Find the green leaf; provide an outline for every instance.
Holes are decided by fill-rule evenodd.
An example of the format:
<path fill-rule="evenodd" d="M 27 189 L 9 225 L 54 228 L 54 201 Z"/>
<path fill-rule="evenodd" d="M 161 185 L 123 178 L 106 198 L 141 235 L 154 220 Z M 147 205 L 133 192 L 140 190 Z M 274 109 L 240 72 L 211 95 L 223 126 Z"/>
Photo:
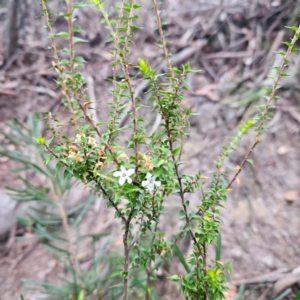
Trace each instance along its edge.
<path fill-rule="evenodd" d="M 59 61 L 59 65 L 69 65 L 70 63 L 67 59 L 63 59 Z"/>
<path fill-rule="evenodd" d="M 277 54 L 284 56 L 286 55 L 286 52 L 282 51 L 278 51 L 280 52 L 277 52 Z"/>
<path fill-rule="evenodd" d="M 66 32 L 58 32 L 60 33 L 55 33 L 54 36 L 57 37 L 69 38 L 69 34 Z"/>
<path fill-rule="evenodd" d="M 84 300 L 84 290 L 81 290 L 77 299 L 78 300 Z"/>
<path fill-rule="evenodd" d="M 220 261 L 221 259 L 221 250 L 222 244 L 221 246 L 222 241 L 221 234 L 219 233 L 216 239 L 216 261 Z"/>
<path fill-rule="evenodd" d="M 80 3 L 74 3 L 73 5 L 73 9 L 79 8 L 77 9 L 83 8 L 89 6 L 88 4 Z"/>
<path fill-rule="evenodd" d="M 72 14 L 71 12 L 66 12 L 68 13 L 59 13 L 59 16 L 66 18 L 66 19 L 70 17 Z"/>
<path fill-rule="evenodd" d="M 86 60 L 82 57 L 80 56 L 78 56 L 74 58 L 74 62 L 81 63 L 86 63 Z"/>
<path fill-rule="evenodd" d="M 181 281 L 180 280 L 180 279 L 178 275 L 172 275 L 174 276 L 166 277 L 172 281 L 177 282 Z"/>
<path fill-rule="evenodd" d="M 298 27 L 294 26 L 284 26 L 287 28 L 296 32 L 298 31 Z"/>
<path fill-rule="evenodd" d="M 123 272 L 123 270 L 121 269 L 114 271 L 110 274 L 109 278 L 113 278 L 119 276 L 121 276 Z"/>
<path fill-rule="evenodd" d="M 79 43 L 83 43 L 88 42 L 88 41 L 81 38 L 75 37 L 73 37 L 73 44 Z"/>
<path fill-rule="evenodd" d="M 173 246 L 173 250 L 181 263 L 185 269 L 187 273 L 190 273 L 191 271 L 188 265 L 185 260 L 184 256 L 182 252 L 177 245 L 178 244 L 174 244 Z"/>
<path fill-rule="evenodd" d="M 133 6 L 133 9 L 137 9 L 142 7 L 142 6 L 137 4 L 133 4 L 132 8 Z"/>
<path fill-rule="evenodd" d="M 80 33 L 84 31 L 82 29 L 79 25 L 75 25 L 77 26 L 74 26 L 72 31 L 75 32 Z"/>
<path fill-rule="evenodd" d="M 67 250 L 57 247 L 52 244 L 47 243 L 43 243 L 45 247 L 52 251 L 57 252 L 61 254 L 65 254 L 65 255 L 69 256 L 70 254 Z"/>
<path fill-rule="evenodd" d="M 284 42 L 282 43 L 289 47 L 292 47 L 293 45 L 293 44 L 288 42 Z"/>
<path fill-rule="evenodd" d="M 245 286 L 246 285 L 242 284 L 239 289 L 238 293 L 235 297 L 234 299 L 237 300 L 242 300 L 242 297 L 245 290 Z"/>
<path fill-rule="evenodd" d="M 254 168 L 254 163 L 252 159 L 247 159 L 247 163 L 248 161 Z"/>
<path fill-rule="evenodd" d="M 180 218 L 181 217 L 185 216 L 185 214 L 183 210 L 180 210 L 179 213 Z"/>
<path fill-rule="evenodd" d="M 173 156 L 177 156 L 180 152 L 182 148 L 182 146 L 180 146 L 172 150 L 172 154 Z"/>
<path fill-rule="evenodd" d="M 41 137 L 39 137 L 36 139 L 38 144 L 43 145 L 45 145 L 45 138 Z"/>
<path fill-rule="evenodd" d="M 300 49 L 298 48 L 293 47 L 293 48 L 291 52 L 300 52 Z"/>
<path fill-rule="evenodd" d="M 127 28 L 125 27 L 119 27 L 117 28 L 118 32 L 126 32 L 127 30 Z"/>
<path fill-rule="evenodd" d="M 276 298 L 273 300 L 281 300 L 285 298 L 286 296 L 292 292 L 292 289 L 290 288 L 286 290 Z"/>

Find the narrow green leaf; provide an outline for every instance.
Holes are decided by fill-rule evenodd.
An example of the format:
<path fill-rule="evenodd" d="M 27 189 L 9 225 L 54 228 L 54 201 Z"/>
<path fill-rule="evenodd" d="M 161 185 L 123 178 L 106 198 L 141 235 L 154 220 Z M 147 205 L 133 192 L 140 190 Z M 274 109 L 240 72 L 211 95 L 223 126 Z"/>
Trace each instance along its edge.
<path fill-rule="evenodd" d="M 215 247 L 216 254 L 216 260 L 219 261 L 221 260 L 221 254 L 222 240 L 221 233 L 219 233 L 216 239 L 216 249 Z"/>
<path fill-rule="evenodd" d="M 286 290 L 276 298 L 273 300 L 281 300 L 285 298 L 286 296 L 292 292 L 292 289 L 290 288 Z"/>
<path fill-rule="evenodd" d="M 60 33 L 55 33 L 54 36 L 57 37 L 69 38 L 69 34 L 66 32 L 58 32 Z"/>
<path fill-rule="evenodd" d="M 75 25 L 77 26 L 74 26 L 72 31 L 75 32 L 80 33 L 84 31 L 82 29 L 79 25 Z"/>
<path fill-rule="evenodd" d="M 284 26 L 287 28 L 296 32 L 298 31 L 298 27 L 294 26 Z"/>
<path fill-rule="evenodd" d="M 254 168 L 254 163 L 252 159 L 247 159 L 247 163 L 248 161 Z"/>
<path fill-rule="evenodd" d="M 70 255 L 70 254 L 67 250 L 57 247 L 52 244 L 46 243 L 44 243 L 44 246 L 50 250 L 51 250 L 55 252 L 59 252 L 60 254 L 64 254 L 68 256 Z"/>
<path fill-rule="evenodd" d="M 73 5 L 73 9 L 79 8 L 77 9 L 83 8 L 89 6 L 88 4 L 80 3 L 74 3 Z"/>
<path fill-rule="evenodd" d="M 81 290 L 77 299 L 78 300 L 84 300 L 84 290 Z"/>
<path fill-rule="evenodd" d="M 242 300 L 242 297 L 245 290 L 245 286 L 246 285 L 242 284 L 239 289 L 238 293 L 234 299 L 235 300 Z"/>
<path fill-rule="evenodd" d="M 142 6 L 137 4 L 133 4 L 133 9 L 137 9 L 142 7 Z"/>
<path fill-rule="evenodd" d="M 75 37 L 73 37 L 73 44 L 79 43 L 83 43 L 88 42 L 88 41 L 81 38 Z"/>
<path fill-rule="evenodd" d="M 125 27 L 119 27 L 117 28 L 118 32 L 126 32 L 127 30 L 127 28 Z"/>
<path fill-rule="evenodd" d="M 181 281 L 180 280 L 180 279 L 178 275 L 172 275 L 174 276 L 166 277 L 172 281 L 177 282 Z"/>
<path fill-rule="evenodd" d="M 86 60 L 82 57 L 80 56 L 78 56 L 74 58 L 74 62 L 81 63 L 86 63 Z"/>
<path fill-rule="evenodd" d="M 175 243 L 173 246 L 173 250 L 181 263 L 185 269 L 187 273 L 190 273 L 191 271 L 187 263 L 186 262 L 183 254 L 179 248 Z"/>

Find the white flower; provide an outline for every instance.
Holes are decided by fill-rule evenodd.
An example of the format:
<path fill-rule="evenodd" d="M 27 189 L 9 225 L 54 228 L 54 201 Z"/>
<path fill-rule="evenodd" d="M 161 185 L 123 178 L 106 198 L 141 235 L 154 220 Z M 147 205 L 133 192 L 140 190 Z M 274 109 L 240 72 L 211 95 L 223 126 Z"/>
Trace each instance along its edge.
<path fill-rule="evenodd" d="M 126 170 L 122 165 L 120 168 L 120 171 L 114 172 L 113 175 L 115 177 L 120 177 L 119 179 L 119 183 L 121 187 L 126 181 L 130 184 L 132 183 L 132 179 L 129 177 L 134 173 L 134 169 L 130 169 Z"/>
<path fill-rule="evenodd" d="M 147 187 L 147 188 L 150 192 L 153 191 L 155 186 L 159 187 L 160 185 L 161 187 L 161 182 L 159 181 L 155 181 L 155 180 L 150 173 L 147 173 L 146 178 L 146 180 L 141 182 L 143 187 Z"/>
<path fill-rule="evenodd" d="M 85 134 L 76 134 L 76 136 L 75 143 L 79 143 L 83 141 L 81 140 L 86 137 Z"/>
<path fill-rule="evenodd" d="M 89 137 L 88 142 L 88 144 L 92 146 L 93 147 L 97 145 L 95 138 L 91 137 Z"/>

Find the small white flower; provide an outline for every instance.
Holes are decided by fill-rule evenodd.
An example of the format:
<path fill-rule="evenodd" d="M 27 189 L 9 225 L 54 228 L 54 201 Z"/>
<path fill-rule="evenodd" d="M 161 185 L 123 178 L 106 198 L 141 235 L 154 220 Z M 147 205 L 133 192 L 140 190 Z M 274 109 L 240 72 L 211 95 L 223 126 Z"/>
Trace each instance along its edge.
<path fill-rule="evenodd" d="M 81 140 L 86 137 L 85 134 L 76 134 L 76 136 L 75 143 L 79 143 L 83 141 Z"/>
<path fill-rule="evenodd" d="M 143 187 L 147 187 L 147 188 L 150 192 L 153 191 L 155 186 L 159 187 L 160 185 L 161 187 L 161 182 L 159 181 L 155 181 L 155 180 L 150 173 L 147 173 L 146 178 L 146 180 L 141 182 Z"/>
<path fill-rule="evenodd" d="M 89 137 L 88 141 L 89 142 L 87 143 L 93 147 L 95 147 L 97 144 L 95 138 L 91 137 Z"/>
<path fill-rule="evenodd" d="M 126 170 L 122 165 L 120 168 L 120 171 L 114 172 L 113 175 L 115 177 L 120 177 L 119 179 L 119 183 L 121 187 L 126 181 L 130 184 L 132 183 L 132 179 L 129 177 L 134 173 L 134 169 L 130 169 Z"/>

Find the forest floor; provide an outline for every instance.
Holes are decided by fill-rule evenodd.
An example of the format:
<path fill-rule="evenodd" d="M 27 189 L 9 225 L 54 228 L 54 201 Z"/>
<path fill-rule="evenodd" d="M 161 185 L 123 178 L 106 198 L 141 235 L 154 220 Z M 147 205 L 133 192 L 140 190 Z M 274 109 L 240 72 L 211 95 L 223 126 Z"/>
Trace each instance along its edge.
<path fill-rule="evenodd" d="M 271 69 L 279 60 L 275 53 L 285 48 L 282 42 L 290 40 L 291 34 L 285 27 L 299 24 L 300 3 L 290 0 L 217 1 L 193 0 L 168 0 L 163 7 L 162 17 L 166 23 L 165 30 L 174 63 L 178 65 L 189 61 L 192 69 L 202 70 L 189 76 L 188 82 L 191 92 L 185 94 L 185 105 L 198 115 L 191 120 L 191 127 L 185 150 L 186 158 L 189 162 L 182 171 L 192 175 L 200 170 L 206 176 L 214 167 L 214 161 L 240 124 L 255 114 L 257 105 L 263 103 L 264 89 L 272 83 L 268 77 Z M 233 271 L 230 281 L 231 293 L 226 300 L 234 299 L 240 285 L 258 288 L 248 299 L 272 299 L 291 288 L 291 292 L 284 299 L 294 299 L 295 292 L 299 290 L 299 280 L 296 275 L 300 273 L 300 101 L 299 77 L 300 57 L 297 53 L 292 56 L 292 61 L 287 70 L 293 76 L 283 80 L 277 107 L 260 144 L 252 156 L 254 166 L 246 165 L 232 191 L 228 193 L 226 207 L 222 212 L 222 261 L 232 261 Z M 45 48 L 50 44 L 42 25 L 44 20 L 36 19 L 23 29 L 18 52 L 0 69 L 0 130 L 9 134 L 8 120 L 16 118 L 25 124 L 34 113 L 48 110 L 54 113 L 61 107 L 62 93 L 55 88 L 54 79 L 56 75 L 51 66 L 50 52 Z M 0 300 L 17 300 L 21 291 L 26 300 L 33 300 L 36 294 L 24 291 L 21 278 L 50 281 L 55 279 L 54 273 L 63 273 L 62 268 L 43 246 L 35 242 L 26 242 L 13 241 L 8 252 L 0 258 Z M 86 44 L 78 46 L 76 53 L 88 61 L 83 75 L 88 79 L 90 97 L 96 99 L 99 120 L 105 120 L 107 116 L 105 105 L 111 97 L 107 90 L 107 79 L 112 76 L 111 61 L 111 44 L 107 43 L 108 35 L 104 27 L 99 22 L 99 15 L 92 7 L 77 11 L 78 22 L 84 30 L 81 37 L 88 40 Z M 163 54 L 156 44 L 158 35 L 153 15 L 147 12 L 147 2 L 142 10 L 138 25 L 143 28 L 135 33 L 131 56 L 133 62 L 140 57 L 146 58 L 154 68 L 162 62 Z M 15 163 L 0 157 L 0 188 L 3 192 L 6 185 L 19 186 L 18 174 L 10 172 Z M 84 226 L 88 232 L 90 226 L 96 226 L 100 229 L 113 224 L 113 217 L 102 207 L 91 212 Z M 246 137 L 231 157 L 226 160 L 226 169 L 233 169 L 239 165 L 253 142 L 254 133 Z M 172 216 L 180 208 L 169 202 L 165 222 L 171 233 L 176 224 Z M 0 8 L 0 35 L 4 35 L 5 21 L 7 13 L 6 8 Z M 66 24 L 63 18 L 57 17 L 53 25 L 56 30 L 67 31 Z M 5 58 L 5 42 L 0 40 L 0 66 Z M 155 124 L 156 115 L 148 115 L 149 119 Z M 12 238 L 19 229 L 9 231 Z M 116 236 L 115 246 L 121 242 Z M 100 217 L 105 215 L 105 225 Z M 138 81 L 134 88 L 141 88 Z M 101 221 L 90 222 L 90 218 Z M 7 143 L 2 137 L 0 143 Z M 167 293 L 162 298 L 169 299 Z M 265 281 L 263 287 L 258 284 Z"/>

